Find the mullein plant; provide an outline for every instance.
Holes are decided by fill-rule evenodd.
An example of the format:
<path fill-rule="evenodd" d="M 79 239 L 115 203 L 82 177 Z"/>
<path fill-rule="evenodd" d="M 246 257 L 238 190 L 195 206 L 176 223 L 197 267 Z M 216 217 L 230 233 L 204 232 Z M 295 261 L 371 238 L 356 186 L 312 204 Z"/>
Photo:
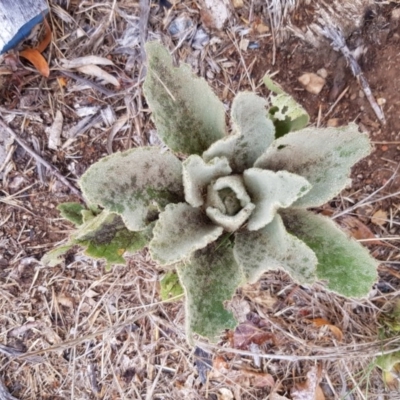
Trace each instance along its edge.
<path fill-rule="evenodd" d="M 263 80 L 273 93 L 268 101 L 251 92 L 239 92 L 232 102 L 230 132 L 227 132 L 224 106 L 204 80 L 195 76 L 188 65 L 174 66 L 168 51 L 159 42 L 149 42 L 146 46 L 149 67 L 143 89 L 159 136 L 168 149 L 154 146 L 136 148 L 110 155 L 93 164 L 78 181 L 89 207 L 74 203 L 65 203 L 59 206 L 62 215 L 78 227 L 65 245 L 48 253 L 42 261 L 54 266 L 73 245 L 81 245 L 89 256 L 105 259 L 108 266 L 125 263 L 124 255 L 148 247 L 151 256 L 164 271 L 176 270 L 185 295 L 187 337 L 191 342 L 195 333 L 215 343 L 224 329 L 234 329 L 237 320 L 224 306 L 240 285 L 256 282 L 265 271 L 283 269 L 299 284 L 311 284 L 317 280 L 325 281 L 327 289 L 348 297 L 366 296 L 377 278 L 377 263 L 362 246 L 339 229 L 332 220 L 308 209 L 322 206 L 349 184 L 350 167 L 372 151 L 368 136 L 359 132 L 355 123 L 341 128 L 306 128 L 309 118 L 303 109 L 267 76 Z"/>

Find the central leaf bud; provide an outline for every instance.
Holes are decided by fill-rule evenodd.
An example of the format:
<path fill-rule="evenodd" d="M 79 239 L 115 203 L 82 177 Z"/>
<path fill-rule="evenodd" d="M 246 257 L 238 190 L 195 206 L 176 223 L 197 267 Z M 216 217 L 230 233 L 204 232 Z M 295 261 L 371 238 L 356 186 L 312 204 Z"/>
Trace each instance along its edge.
<path fill-rule="evenodd" d="M 249 217 L 252 211 L 255 207 L 246 191 L 242 176 L 238 175 L 232 175 L 219 178 L 209 184 L 207 188 L 206 213 L 211 220 L 216 224 L 222 227 L 227 231 L 232 232 L 240 228 Z"/>

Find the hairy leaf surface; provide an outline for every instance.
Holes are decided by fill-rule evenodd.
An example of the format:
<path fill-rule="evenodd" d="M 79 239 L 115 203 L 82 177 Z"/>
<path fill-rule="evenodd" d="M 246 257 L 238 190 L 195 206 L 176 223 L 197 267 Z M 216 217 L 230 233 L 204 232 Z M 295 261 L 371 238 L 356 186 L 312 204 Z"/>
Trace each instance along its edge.
<path fill-rule="evenodd" d="M 100 205 L 110 211 L 120 214 L 128 228 L 135 231 L 143 230 L 152 219 L 152 210 L 157 207 L 163 208 L 166 204 L 178 202 L 183 200 L 182 167 L 178 158 L 169 152 L 163 153 L 156 147 L 143 147 L 129 150 L 122 153 L 118 152 L 102 159 L 90 167 L 80 179 L 80 183 L 85 197 L 91 203 Z"/>
<path fill-rule="evenodd" d="M 284 92 L 282 88 L 267 75 L 265 75 L 263 80 L 268 89 L 275 93 L 270 98 L 272 106 L 269 111 L 270 114 L 276 128 L 276 139 L 291 131 L 294 131 L 302 129 L 306 127 L 309 121 L 309 115 L 303 107 L 295 101 L 293 97 Z"/>
<path fill-rule="evenodd" d="M 274 172 L 257 168 L 252 168 L 245 171 L 243 175 L 245 184 L 253 202 L 256 206 L 249 219 L 247 227 L 250 231 L 257 230 L 265 226 L 272 221 L 276 213 L 279 208 L 287 208 L 295 201 L 305 195 L 311 188 L 310 183 L 304 178 L 298 175 L 283 171 Z"/>
<path fill-rule="evenodd" d="M 228 160 L 224 157 L 221 158 L 217 157 L 213 159 L 207 164 L 199 155 L 192 155 L 183 162 L 183 179 L 185 195 L 185 201 L 194 207 L 198 207 L 204 205 L 204 197 L 207 191 L 207 186 L 215 179 L 224 176 L 229 175 L 232 171 L 229 165 Z"/>
<path fill-rule="evenodd" d="M 149 245 L 150 252 L 153 259 L 157 261 L 162 265 L 167 265 L 175 263 L 189 257 L 195 250 L 201 249 L 217 239 L 223 233 L 223 229 L 215 225 L 206 217 L 201 209 L 192 207 L 185 203 L 169 204 L 160 215 L 153 232 L 154 236 Z"/>
<path fill-rule="evenodd" d="M 67 202 L 58 205 L 57 208 L 60 212 L 61 216 L 66 219 L 73 223 L 77 226 L 83 224 L 83 217 L 82 213 L 86 208 L 82 204 L 74 202 Z"/>
<path fill-rule="evenodd" d="M 246 231 L 241 231 L 235 234 L 234 256 L 238 263 L 243 269 L 246 279 L 251 283 L 256 282 L 265 271 L 272 270 L 282 269 L 286 272 L 296 281 L 300 283 L 312 283 L 315 279 L 316 266 L 318 261 L 313 251 L 302 241 L 287 232 L 283 224 L 281 217 L 277 214 L 271 223 L 259 230 L 250 232 Z"/>
<path fill-rule="evenodd" d="M 143 87 L 146 99 L 152 111 L 152 115 L 160 137 L 168 147 L 174 151 L 186 154 L 202 154 L 211 144 L 225 135 L 225 113 L 223 104 L 213 92 L 204 79 L 195 76 L 189 65 L 183 64 L 178 68 L 173 67 L 172 59 L 167 50 L 159 42 L 148 42 L 145 46 L 148 58 L 148 70 L 145 82 Z"/>
<path fill-rule="evenodd" d="M 243 280 L 243 276 L 240 268 L 235 260 L 230 242 L 221 238 L 216 242 L 209 245 L 205 248 L 194 253 L 186 265 L 182 264 L 177 268 L 180 279 L 185 291 L 186 299 L 186 329 L 189 341 L 193 340 L 193 333 L 196 333 L 207 338 L 212 342 L 216 342 L 225 329 L 233 329 L 237 323 L 232 313 L 228 311 L 224 308 L 224 301 L 230 300 L 236 289 Z"/>
<path fill-rule="evenodd" d="M 153 226 L 149 225 L 146 230 L 138 232 L 131 231 L 127 229 L 121 217 L 117 214 L 104 211 L 102 213 L 80 226 L 79 230 L 72 236 L 71 241 L 84 247 L 87 255 L 97 258 L 103 258 L 107 261 L 108 265 L 115 264 L 127 264 L 123 256 L 127 252 L 134 253 L 147 245 L 150 240 Z"/>
<path fill-rule="evenodd" d="M 274 139 L 275 130 L 273 125 L 267 114 L 266 105 L 266 100 L 250 92 L 242 92 L 237 95 L 233 101 L 231 113 L 234 134 L 216 142 L 203 154 L 203 158 L 208 162 L 215 157 L 221 157 L 225 156 L 228 160 L 234 172 L 241 173 L 246 169 L 252 167 L 257 158 L 261 156 Z"/>
<path fill-rule="evenodd" d="M 342 128 L 307 128 L 298 132 L 290 133 L 274 141 L 267 151 L 256 161 L 255 167 L 276 171 L 285 170 L 303 176 L 312 184 L 312 188 L 307 194 L 296 201 L 293 206 L 306 208 L 320 206 L 338 194 L 349 182 L 350 168 L 358 161 L 369 154 L 372 149 L 367 135 L 358 132 L 358 128 L 354 123 Z"/>
<path fill-rule="evenodd" d="M 329 289 L 340 294 L 350 297 L 359 297 L 366 296 L 377 279 L 377 270 L 378 262 L 371 257 L 368 251 L 360 244 L 348 236 L 335 225 L 333 221 L 326 217 L 318 215 L 306 210 L 296 209 L 289 209 L 281 212 L 282 217 L 287 230 L 301 240 L 314 251 L 318 259 L 317 276 L 320 279 L 327 280 Z"/>

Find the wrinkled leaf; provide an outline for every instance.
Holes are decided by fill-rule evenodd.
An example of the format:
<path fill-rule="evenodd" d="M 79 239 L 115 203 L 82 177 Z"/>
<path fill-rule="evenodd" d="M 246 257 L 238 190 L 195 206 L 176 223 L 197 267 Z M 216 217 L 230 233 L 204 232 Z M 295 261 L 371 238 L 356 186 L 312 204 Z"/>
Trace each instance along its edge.
<path fill-rule="evenodd" d="M 160 295 L 162 300 L 165 301 L 169 300 L 171 298 L 176 298 L 184 293 L 183 289 L 179 281 L 179 277 L 176 273 L 172 271 L 168 271 L 160 281 L 161 290 Z"/>
<path fill-rule="evenodd" d="M 236 233 L 235 238 L 234 252 L 235 258 L 242 268 L 246 278 L 251 283 L 256 282 L 264 272 L 271 270 L 281 269 L 290 274 L 292 278 L 301 283 L 312 283 L 315 279 L 316 266 L 318 261 L 313 251 L 304 243 L 293 235 L 287 233 L 280 216 L 277 214 L 272 222 L 258 231 L 243 231 Z"/>
<path fill-rule="evenodd" d="M 350 168 L 358 161 L 369 154 L 371 150 L 371 146 L 368 136 L 359 132 L 355 123 L 341 128 L 325 128 L 321 129 L 309 128 L 286 135 L 274 141 L 265 153 L 255 162 L 255 167 L 276 171 L 285 170 L 303 176 L 311 183 L 312 188 L 307 194 L 296 201 L 293 206 L 308 208 L 320 206 L 339 193 L 349 182 Z"/>
<path fill-rule="evenodd" d="M 160 215 L 153 232 L 154 236 L 149 245 L 149 247 L 152 258 L 162 265 L 167 265 L 175 263 L 189 257 L 194 251 L 204 248 L 208 244 L 216 240 L 223 232 L 222 228 L 214 225 L 204 214 L 202 210 L 198 208 L 193 208 L 189 205 L 185 203 L 169 204 Z"/>
<path fill-rule="evenodd" d="M 310 183 L 303 177 L 284 171 L 275 172 L 256 168 L 250 168 L 244 172 L 243 176 L 246 188 L 251 196 L 252 201 L 256 206 L 249 219 L 247 228 L 251 231 L 258 230 L 262 228 L 272 221 L 276 213 L 279 208 L 287 208 L 295 201 L 303 196 L 310 191 L 311 187 Z"/>
<path fill-rule="evenodd" d="M 178 202 L 183 199 L 182 170 L 181 161 L 170 152 L 162 153 L 158 147 L 143 147 L 129 150 L 122 153 L 118 152 L 102 159 L 90 167 L 80 179 L 80 183 L 84 196 L 90 203 L 100 205 L 106 209 L 121 215 L 128 229 L 136 231 L 145 229 L 149 221 L 154 220 L 154 213 L 159 207 L 164 208 L 169 202 Z"/>
<path fill-rule="evenodd" d="M 66 219 L 78 226 L 83 224 L 83 220 L 82 211 L 86 209 L 82 204 L 74 202 L 67 202 L 61 204 L 57 206 L 57 208 L 60 212 L 61 216 Z"/>
<path fill-rule="evenodd" d="M 232 232 L 238 229 L 248 219 L 255 207 L 246 191 L 242 176 L 238 175 L 232 175 L 219 178 L 214 184 L 210 185 L 208 189 L 206 214 L 213 222 L 222 227 L 228 232 Z"/>
<path fill-rule="evenodd" d="M 309 116 L 305 109 L 294 100 L 293 97 L 284 92 L 268 75 L 265 75 L 263 80 L 268 89 L 275 93 L 275 95 L 271 95 L 271 103 L 272 105 L 269 111 L 271 118 L 274 123 L 276 130 L 276 138 L 279 138 L 289 132 L 299 130 L 305 128 L 309 121 Z"/>
<path fill-rule="evenodd" d="M 41 75 L 45 77 L 49 77 L 50 73 L 49 65 L 45 59 L 37 49 L 25 49 L 19 53 L 20 57 L 22 57 L 28 60 L 36 69 Z"/>
<path fill-rule="evenodd" d="M 378 262 L 371 257 L 367 249 L 341 231 L 329 218 L 315 214 L 307 210 L 293 209 L 289 209 L 281 212 L 285 226 L 289 232 L 296 236 L 314 251 L 318 259 L 317 272 L 317 278 L 329 281 L 327 285 L 330 290 L 349 297 L 359 297 L 366 296 L 377 279 L 377 270 Z"/>
<path fill-rule="evenodd" d="M 223 104 L 213 92 L 205 80 L 194 75 L 189 65 L 183 64 L 178 68 L 173 67 L 172 59 L 167 50 L 159 42 L 149 42 L 145 44 L 148 60 L 148 70 L 145 82 L 143 87 L 146 99 L 152 112 L 152 117 L 158 130 L 158 134 L 165 144 L 174 151 L 186 154 L 202 154 L 211 144 L 225 135 L 225 113 Z"/>
<path fill-rule="evenodd" d="M 262 98 L 251 92 L 242 92 L 237 95 L 233 101 L 231 113 L 234 135 L 229 136 L 214 143 L 208 150 L 204 152 L 203 157 L 207 162 L 216 157 L 221 157 L 225 156 L 228 160 L 234 172 L 241 173 L 246 169 L 252 167 L 257 158 L 261 156 L 274 139 L 275 130 L 273 125 L 268 116 L 266 109 L 266 101 Z"/>
<path fill-rule="evenodd" d="M 211 183 L 211 181 L 217 178 L 228 175 L 232 172 L 227 159 L 224 157 L 212 159 L 209 163 L 205 163 L 201 157 L 197 155 L 190 155 L 183 163 L 183 179 L 185 195 L 185 201 L 194 207 L 198 207 L 202 206 L 204 202 L 203 197 L 206 191 L 207 185 Z"/>
<path fill-rule="evenodd" d="M 186 295 L 186 328 L 188 341 L 193 342 L 193 334 L 196 333 L 207 338 L 212 342 L 216 342 L 225 329 L 234 329 L 237 323 L 232 314 L 224 308 L 224 302 L 230 300 L 243 278 L 240 268 L 234 258 L 232 249 L 229 241 L 224 243 L 223 238 L 209 245 L 205 248 L 197 251 L 193 254 L 188 263 L 179 265 L 177 270 Z"/>

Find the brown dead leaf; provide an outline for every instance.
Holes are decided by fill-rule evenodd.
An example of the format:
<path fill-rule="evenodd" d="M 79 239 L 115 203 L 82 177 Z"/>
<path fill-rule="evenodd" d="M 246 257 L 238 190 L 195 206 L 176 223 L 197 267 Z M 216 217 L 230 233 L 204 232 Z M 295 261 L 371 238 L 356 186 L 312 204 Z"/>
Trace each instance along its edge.
<path fill-rule="evenodd" d="M 349 215 L 345 215 L 337 220 L 344 231 L 357 240 L 370 239 L 375 239 L 365 242 L 366 245 L 385 245 L 381 241 L 376 238 L 373 232 L 363 223 L 357 218 Z"/>
<path fill-rule="evenodd" d="M 22 57 L 28 60 L 38 71 L 41 75 L 45 77 L 49 77 L 50 71 L 49 67 L 47 62 L 41 54 L 37 49 L 25 49 L 19 53 L 20 57 Z"/>
<path fill-rule="evenodd" d="M 41 54 L 47 47 L 51 41 L 52 33 L 48 22 L 44 18 L 45 35 L 41 42 L 40 42 L 36 48 L 29 48 L 24 50 L 19 53 L 20 57 L 27 59 L 37 70 L 41 75 L 45 77 L 49 77 L 50 71 L 48 63 L 45 59 Z"/>
<path fill-rule="evenodd" d="M 43 24 L 44 22 L 45 31 L 45 35 L 42 40 L 38 45 L 36 48 L 41 54 L 46 48 L 47 48 L 51 41 L 52 37 L 52 32 L 50 27 L 46 19 L 44 19 Z"/>
<path fill-rule="evenodd" d="M 381 210 L 376 211 L 371 218 L 371 223 L 373 223 L 375 225 L 382 226 L 386 224 L 387 223 L 388 215 L 386 211 L 379 209 Z"/>
<path fill-rule="evenodd" d="M 247 350 L 252 343 L 256 344 L 259 346 L 270 340 L 275 342 L 275 337 L 270 331 L 269 324 L 261 319 L 257 321 L 247 321 L 242 323 L 237 326 L 235 330 L 231 339 L 231 347 L 238 349 Z"/>
<path fill-rule="evenodd" d="M 307 379 L 305 382 L 297 384 L 291 389 L 291 395 L 293 400 L 326 400 L 323 392 L 319 385 L 321 379 L 321 375 L 322 371 L 321 367 L 317 367 L 315 366 L 308 371 L 307 375 Z"/>
<path fill-rule="evenodd" d="M 317 318 L 312 320 L 313 324 L 317 327 L 326 326 L 330 329 L 333 334 L 338 341 L 342 341 L 343 339 L 343 334 L 341 330 L 336 326 L 330 323 L 330 322 L 323 318 Z"/>
<path fill-rule="evenodd" d="M 274 378 L 270 374 L 262 372 L 245 369 L 231 368 L 226 360 L 221 356 L 216 356 L 213 362 L 213 366 L 212 370 L 209 375 L 210 379 L 222 380 L 231 384 L 238 384 L 243 387 L 256 387 L 260 388 L 269 387 L 273 387 L 275 383 Z"/>
<path fill-rule="evenodd" d="M 73 309 L 74 307 L 74 303 L 73 298 L 70 297 L 64 294 L 59 294 L 57 297 L 57 299 L 58 303 L 65 307 Z"/>

